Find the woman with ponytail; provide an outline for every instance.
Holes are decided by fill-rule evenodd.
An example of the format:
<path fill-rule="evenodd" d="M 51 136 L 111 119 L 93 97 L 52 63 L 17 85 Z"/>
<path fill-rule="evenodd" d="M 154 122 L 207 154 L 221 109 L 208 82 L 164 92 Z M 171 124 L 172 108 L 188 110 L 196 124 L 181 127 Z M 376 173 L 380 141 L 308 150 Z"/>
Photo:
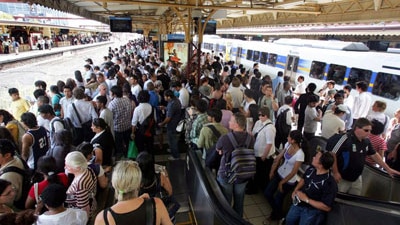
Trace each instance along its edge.
<path fill-rule="evenodd" d="M 34 184 L 31 188 L 25 203 L 25 209 L 31 209 L 35 208 L 35 204 L 38 204 L 39 197 L 46 187 L 50 184 L 61 184 L 65 187 L 68 187 L 68 178 L 65 173 L 56 173 L 57 170 L 56 161 L 52 156 L 43 156 L 38 159 L 38 167 L 37 172 L 44 176 L 44 180 Z"/>
<path fill-rule="evenodd" d="M 284 150 L 275 158 L 269 174 L 270 181 L 267 187 L 264 192 L 264 194 L 272 208 L 272 212 L 270 216 L 263 224 L 269 224 L 271 220 L 279 220 L 285 217 L 282 211 L 283 203 L 285 196 L 289 193 L 295 188 L 298 178 L 297 174 L 300 167 L 306 158 L 304 153 L 306 149 L 302 149 L 305 145 L 304 139 L 300 131 L 296 130 L 289 132 L 288 141 L 285 145 Z"/>

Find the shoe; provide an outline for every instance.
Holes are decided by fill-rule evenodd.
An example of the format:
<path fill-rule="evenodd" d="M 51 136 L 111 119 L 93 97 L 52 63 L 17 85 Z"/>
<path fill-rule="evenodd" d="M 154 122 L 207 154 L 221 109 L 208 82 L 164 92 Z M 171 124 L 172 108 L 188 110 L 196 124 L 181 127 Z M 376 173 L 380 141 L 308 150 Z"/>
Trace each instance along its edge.
<path fill-rule="evenodd" d="M 173 156 L 169 156 L 168 159 L 169 160 L 171 161 L 180 160 L 179 158 L 174 158 Z"/>

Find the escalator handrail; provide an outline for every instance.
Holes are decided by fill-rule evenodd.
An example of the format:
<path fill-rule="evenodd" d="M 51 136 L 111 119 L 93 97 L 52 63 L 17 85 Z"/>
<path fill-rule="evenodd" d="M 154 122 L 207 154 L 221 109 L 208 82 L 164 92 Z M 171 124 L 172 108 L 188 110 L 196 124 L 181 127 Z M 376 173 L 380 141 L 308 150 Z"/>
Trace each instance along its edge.
<path fill-rule="evenodd" d="M 214 213 L 221 221 L 228 225 L 249 225 L 251 224 L 238 215 L 227 202 L 222 192 L 221 191 L 215 178 L 211 171 L 207 168 L 203 167 L 200 158 L 199 154 L 196 153 L 196 151 L 189 150 L 188 154 L 192 162 L 196 171 L 196 175 L 200 178 L 200 183 L 207 193 L 209 197 L 207 200 L 210 201 L 213 207 Z"/>

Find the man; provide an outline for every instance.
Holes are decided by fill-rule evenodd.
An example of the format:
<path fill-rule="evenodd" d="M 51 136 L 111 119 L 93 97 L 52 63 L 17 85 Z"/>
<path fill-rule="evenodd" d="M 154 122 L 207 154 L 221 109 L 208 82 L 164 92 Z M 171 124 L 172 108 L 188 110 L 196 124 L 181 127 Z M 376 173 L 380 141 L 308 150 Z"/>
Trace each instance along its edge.
<path fill-rule="evenodd" d="M 243 181 L 239 183 L 228 183 L 227 168 L 225 167 L 226 161 L 225 155 L 232 152 L 235 148 L 228 137 L 229 133 L 220 137 L 216 145 L 217 150 L 222 157 L 219 170 L 218 169 L 217 182 L 218 182 L 222 192 L 230 205 L 233 196 L 233 209 L 237 212 L 239 216 L 243 216 L 243 209 L 245 190 L 248 181 Z M 235 113 L 231 118 L 229 122 L 229 127 L 232 131 L 237 143 L 245 143 L 246 139 L 249 134 L 245 131 L 246 127 L 246 117 L 241 113 Z M 250 145 L 245 147 L 252 149 L 254 145 L 254 139 L 255 138 L 251 137 Z"/>
<path fill-rule="evenodd" d="M 282 148 L 284 148 L 285 144 L 286 144 L 289 133 L 291 130 L 293 120 L 294 122 L 294 117 L 293 113 L 292 104 L 293 99 L 292 96 L 286 96 L 284 100 L 285 104 L 280 107 L 277 112 L 277 118 L 275 122 L 276 131 L 275 142 L 275 148 L 280 149 L 282 143 Z"/>
<path fill-rule="evenodd" d="M 372 102 L 371 96 L 367 93 L 368 85 L 365 81 L 360 81 L 356 83 L 356 89 L 359 93 L 359 95 L 355 98 L 354 103 L 353 110 L 353 124 L 358 118 L 365 117 L 366 117 L 370 109 Z"/>
<path fill-rule="evenodd" d="M 168 157 L 169 160 L 178 160 L 179 158 L 179 152 L 178 145 L 179 135 L 176 131 L 176 128 L 178 124 L 181 119 L 181 105 L 180 101 L 176 98 L 172 90 L 166 90 L 164 94 L 164 98 L 168 103 L 166 110 L 166 117 L 163 122 L 157 124 L 161 127 L 167 125 L 167 132 L 169 148 L 170 148 L 172 156 Z M 161 110 L 165 108 L 162 106 L 160 106 Z"/>
<path fill-rule="evenodd" d="M 279 109 L 279 105 L 275 98 L 274 94 L 273 93 L 273 89 L 267 82 L 263 82 L 262 87 L 262 92 L 264 95 L 259 99 L 258 104 L 259 108 L 266 107 L 270 109 L 270 113 L 268 116 L 269 119 L 271 119 L 271 121 L 275 121 L 275 119 L 274 112 L 278 110 Z"/>
<path fill-rule="evenodd" d="M 72 87 L 68 86 L 64 86 L 63 93 L 64 93 L 64 97 L 61 98 L 59 103 L 61 106 L 61 118 L 64 118 L 65 115 L 67 110 L 68 106 L 72 104 L 75 99 L 73 98 L 72 91 Z"/>
<path fill-rule="evenodd" d="M 21 115 L 24 113 L 29 111 L 30 107 L 30 105 L 28 101 L 20 97 L 19 92 L 17 88 L 10 88 L 8 91 L 9 94 L 12 100 L 10 107 L 10 111 L 11 113 L 14 117 L 16 119 L 19 121 L 21 120 Z"/>
<path fill-rule="evenodd" d="M 298 113 L 298 117 L 297 130 L 302 131 L 303 129 L 305 113 L 305 110 L 308 104 L 308 100 L 309 96 L 315 96 L 319 97 L 313 92 L 316 90 L 316 84 L 314 83 L 309 83 L 306 89 L 306 93 L 301 95 L 300 96 L 297 100 L 294 106 L 294 110 L 297 115 Z"/>
<path fill-rule="evenodd" d="M 69 118 L 76 129 L 77 133 L 73 143 L 76 147 L 79 144 L 84 141 L 90 141 L 93 136 L 88 132 L 84 131 L 85 127 L 84 124 L 93 119 L 98 117 L 96 112 L 92 103 L 88 101 L 85 101 L 85 96 L 83 88 L 73 88 L 73 95 L 75 100 L 72 104 L 68 106 L 67 111 L 65 117 Z"/>
<path fill-rule="evenodd" d="M 98 84 L 99 84 L 92 96 L 92 97 L 96 96 L 101 92 L 101 88 L 106 88 L 105 92 L 106 94 L 106 96 L 109 92 L 109 88 L 106 82 L 106 79 L 103 73 L 99 73 L 97 74 L 96 75 L 96 79 Z"/>
<path fill-rule="evenodd" d="M 304 130 L 303 134 L 306 139 L 310 141 L 315 135 L 315 131 L 316 133 L 318 126 L 318 121 L 319 123 L 322 119 L 322 112 L 321 110 L 316 108 L 319 102 L 319 97 L 317 96 L 310 96 L 308 102 L 309 102 L 305 110 L 304 126 Z"/>
<path fill-rule="evenodd" d="M 299 76 L 297 79 L 298 84 L 297 84 L 295 89 L 294 92 L 296 98 L 298 98 L 301 94 L 305 94 L 306 92 L 306 88 L 304 80 L 304 76 Z"/>
<path fill-rule="evenodd" d="M 130 76 L 128 80 L 131 86 L 131 91 L 132 93 L 135 97 L 137 100 L 139 92 L 143 89 L 142 88 L 139 84 L 138 81 L 138 77 L 135 75 L 131 75 L 133 76 Z"/>
<path fill-rule="evenodd" d="M 107 84 L 105 83 L 103 83 L 98 86 L 98 91 L 99 91 L 97 95 L 93 98 L 93 101 L 97 101 L 96 100 L 99 96 L 103 96 L 106 97 L 107 103 L 107 107 L 110 102 L 111 102 L 111 98 L 108 93 L 109 93 L 108 91 Z"/>
<path fill-rule="evenodd" d="M 341 104 L 336 106 L 331 110 L 327 110 L 322 118 L 322 123 L 321 136 L 327 139 L 331 137 L 335 134 L 344 133 L 346 130 L 345 126 L 345 122 L 340 118 L 347 113 L 348 113 L 347 108 L 345 105 Z"/>
<path fill-rule="evenodd" d="M 329 105 L 326 107 L 326 111 L 330 110 L 334 111 L 335 106 L 341 105 L 345 106 L 347 110 L 346 111 L 340 118 L 345 122 L 345 128 L 346 130 L 350 130 L 352 129 L 353 121 L 352 113 L 351 109 L 352 108 L 345 104 L 344 103 L 344 97 L 342 93 L 340 92 L 339 92 L 335 94 L 334 98 L 335 102 L 334 103 Z"/>
<path fill-rule="evenodd" d="M 8 172 L 4 173 L 5 170 L 10 167 L 16 167 L 20 169 L 25 170 L 22 160 L 19 159 L 15 154 L 18 150 L 14 144 L 10 140 L 4 139 L 0 139 L 0 179 L 3 179 L 8 181 L 12 183 L 13 187 L 15 187 L 16 195 L 15 201 L 16 201 L 20 199 L 23 185 L 23 179 L 22 175 L 16 172 Z"/>
<path fill-rule="evenodd" d="M 134 110 L 131 124 L 132 126 L 132 133 L 131 137 L 135 142 L 137 146 L 139 151 L 146 151 L 151 154 L 153 150 L 154 134 L 151 134 L 151 136 L 145 136 L 143 130 L 144 122 L 146 121 L 148 117 L 153 116 L 154 119 L 153 107 L 149 104 L 150 96 L 148 91 L 143 90 L 139 92 L 138 99 L 139 104 Z"/>
<path fill-rule="evenodd" d="M 330 174 L 330 169 L 334 161 L 332 155 L 328 152 L 317 152 L 312 161 L 312 166 L 306 170 L 301 180 L 300 180 L 292 194 L 293 203 L 286 217 L 286 225 L 305 224 L 312 224 L 319 225 L 323 223 L 326 212 L 329 212 L 332 208 L 337 191 L 338 190 L 337 185 L 334 179 Z"/>
<path fill-rule="evenodd" d="M 283 77 L 283 73 L 284 72 L 280 71 L 276 74 L 278 75 L 272 80 L 272 86 L 273 92 L 276 96 L 278 92 L 282 89 L 283 89 L 283 85 L 284 81 Z"/>
<path fill-rule="evenodd" d="M 272 156 L 275 152 L 275 144 L 276 130 L 274 125 L 269 117 L 270 113 L 270 109 L 266 107 L 261 107 L 258 114 L 259 120 L 255 124 L 253 128 L 252 133 L 254 135 L 255 139 L 254 149 L 256 158 L 256 174 L 254 180 L 257 185 L 263 190 L 264 190 L 266 186 L 269 181 L 269 175 L 272 164 L 274 159 Z M 253 192 L 257 190 L 255 186 L 250 188 L 248 184 L 248 189 L 254 188 Z"/>
<path fill-rule="evenodd" d="M 99 113 L 99 118 L 102 118 L 107 124 L 114 138 L 114 129 L 113 114 L 110 109 L 107 108 L 107 101 L 108 103 L 107 97 L 101 95 L 96 98 L 96 106 Z"/>
<path fill-rule="evenodd" d="M 292 96 L 291 86 L 289 82 L 288 81 L 284 81 L 286 82 L 283 82 L 283 87 L 282 89 L 277 91 L 277 96 L 279 107 L 280 107 L 285 104 L 285 97 L 288 96 Z"/>
<path fill-rule="evenodd" d="M 208 121 L 207 117 L 207 113 L 208 105 L 206 101 L 202 99 L 201 99 L 197 102 L 196 107 L 199 113 L 197 114 L 196 118 L 193 122 L 190 132 L 189 136 L 190 140 L 190 143 L 194 149 L 197 149 L 198 147 L 197 145 L 198 139 L 200 135 L 201 130 L 203 127 Z"/>
<path fill-rule="evenodd" d="M 240 79 L 236 77 L 232 78 L 231 87 L 226 91 L 231 94 L 232 100 L 232 104 L 233 108 L 232 111 L 233 113 L 238 112 L 242 102 L 243 102 L 244 96 L 244 95 L 240 88 Z"/>
<path fill-rule="evenodd" d="M 384 168 L 391 177 L 395 174 L 400 175 L 400 172 L 392 169 L 384 162 L 378 153 L 373 148 L 368 138 L 367 138 L 372 129 L 372 124 L 367 118 L 360 118 L 355 122 L 353 131 L 343 134 L 337 134 L 330 138 L 327 143 L 326 149 L 332 153 L 334 157 L 333 172 L 334 177 L 338 184 L 338 188 L 340 192 L 348 193 L 360 196 L 362 188 L 362 175 L 361 177 L 365 162 L 365 157 L 368 155 L 378 164 Z"/>
<path fill-rule="evenodd" d="M 199 137 L 197 140 L 196 144 L 198 148 L 203 148 L 207 151 L 214 145 L 217 143 L 218 139 L 212 130 L 211 126 L 214 126 L 216 130 L 220 135 L 221 136 L 227 133 L 228 133 L 228 129 L 227 129 L 220 123 L 222 119 L 222 114 L 221 110 L 214 108 L 207 111 L 207 119 L 208 123 L 204 125 L 201 129 Z"/>
<path fill-rule="evenodd" d="M 181 110 L 183 114 L 182 116 L 184 116 L 184 112 L 187 107 L 189 106 L 189 102 L 190 98 L 188 90 L 184 87 L 182 85 L 179 81 L 177 81 L 172 84 L 171 83 L 171 87 L 175 89 L 178 93 L 179 91 L 179 100 L 181 103 Z"/>
<path fill-rule="evenodd" d="M 54 146 L 54 137 L 55 133 L 64 129 L 64 126 L 59 117 L 56 116 L 54 111 L 51 105 L 41 105 L 38 110 L 40 114 L 41 117 L 49 121 L 49 128 L 50 142 L 50 146 Z"/>
<path fill-rule="evenodd" d="M 131 130 L 132 130 L 130 122 L 132 118 L 133 106 L 128 98 L 123 98 L 123 89 L 119 86 L 114 86 L 110 88 L 110 93 L 112 100 L 108 107 L 112 111 L 113 115 L 114 123 L 114 130 L 116 146 L 116 154 L 119 156 L 126 155 L 127 151 L 127 147 L 128 147 L 131 134 Z"/>
<path fill-rule="evenodd" d="M 21 121 L 24 127 L 27 131 L 22 138 L 22 150 L 21 154 L 22 158 L 26 161 L 29 168 L 35 171 L 37 167 L 37 162 L 40 157 L 46 155 L 47 152 L 50 146 L 49 143 L 49 139 L 47 131 L 45 128 L 37 125 L 37 121 L 35 115 L 32 113 L 28 112 L 21 115 Z"/>

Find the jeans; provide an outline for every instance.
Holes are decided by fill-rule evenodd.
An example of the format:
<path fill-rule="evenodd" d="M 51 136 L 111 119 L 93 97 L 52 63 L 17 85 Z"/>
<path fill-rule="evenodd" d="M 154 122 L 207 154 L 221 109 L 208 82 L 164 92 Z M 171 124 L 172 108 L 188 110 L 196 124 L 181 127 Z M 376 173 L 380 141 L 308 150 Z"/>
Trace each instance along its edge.
<path fill-rule="evenodd" d="M 243 214 L 243 210 L 245 193 L 245 187 L 246 189 L 247 182 L 242 183 L 238 184 L 231 184 L 227 182 L 226 178 L 218 177 L 217 180 L 221 189 L 221 190 L 225 197 L 228 203 L 231 204 L 232 198 L 233 195 L 233 202 L 234 200 L 233 208 L 242 218 Z"/>
<path fill-rule="evenodd" d="M 302 206 L 298 205 L 296 206 L 292 205 L 286 217 L 286 225 L 316 225 L 323 224 L 324 219 L 325 217 L 325 213 L 315 208 L 306 206 Z"/>
<path fill-rule="evenodd" d="M 179 135 L 176 131 L 177 130 L 167 130 L 167 134 L 169 147 L 171 150 L 171 155 L 175 158 L 179 158 L 179 151 L 178 147 Z"/>
<path fill-rule="evenodd" d="M 277 172 L 270 182 L 269 182 L 267 187 L 264 192 L 264 195 L 268 201 L 272 209 L 272 212 L 270 218 L 274 220 L 280 219 L 284 217 L 283 212 L 283 202 L 286 195 L 293 190 L 296 184 L 291 184 L 285 183 L 283 186 L 283 193 L 278 190 L 279 183 L 282 179 Z"/>
<path fill-rule="evenodd" d="M 121 155 L 125 157 L 127 156 L 127 147 L 128 149 L 131 133 L 131 129 L 129 129 L 127 130 L 122 132 L 114 131 L 115 137 L 115 154 L 119 156 L 121 156 Z"/>

